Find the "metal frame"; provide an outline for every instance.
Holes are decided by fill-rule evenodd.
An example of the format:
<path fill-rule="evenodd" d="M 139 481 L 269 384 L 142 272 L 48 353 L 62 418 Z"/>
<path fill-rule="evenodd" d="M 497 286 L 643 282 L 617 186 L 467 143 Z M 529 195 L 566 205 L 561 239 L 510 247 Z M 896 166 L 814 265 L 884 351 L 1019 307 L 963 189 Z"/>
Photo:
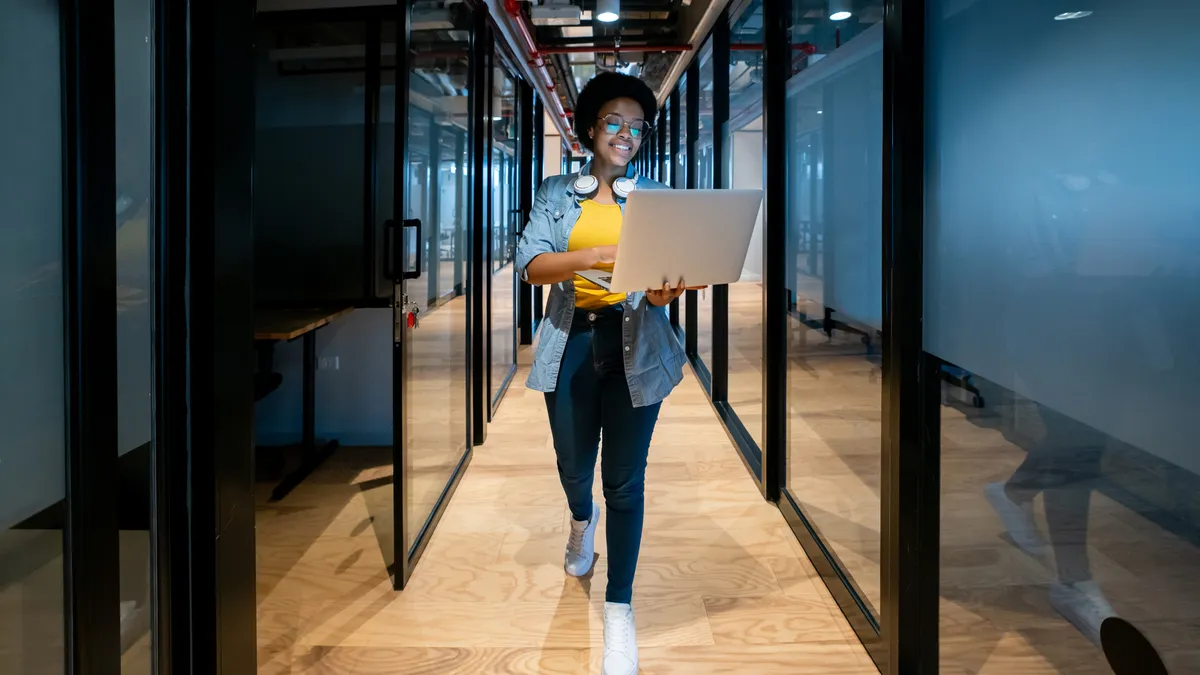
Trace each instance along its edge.
<path fill-rule="evenodd" d="M 534 154 L 536 155 L 532 168 L 533 174 L 530 195 L 531 200 L 545 178 L 544 173 L 545 143 L 545 108 L 541 100 L 534 96 L 533 129 Z M 535 333 L 544 315 L 544 298 L 541 289 L 536 287 L 531 287 L 530 291 L 533 299 L 533 317 L 532 328 Z M 525 217 L 527 223 L 532 207 L 532 200 Z"/>
<path fill-rule="evenodd" d="M 485 12 L 476 8 L 473 17 L 469 77 L 469 90 L 476 93 L 467 104 L 472 111 L 469 122 L 469 159 L 471 166 L 471 214 L 468 282 L 471 290 L 468 296 L 471 332 L 471 397 L 472 437 L 474 445 L 482 445 L 486 441 L 490 398 L 488 375 L 490 369 L 488 299 L 487 293 L 490 274 L 488 259 L 489 243 L 487 239 L 488 193 L 486 188 L 490 151 L 486 134 L 489 125 L 485 122 L 490 94 L 489 55 L 491 51 L 492 39 Z"/>
<path fill-rule="evenodd" d="M 253 344 L 253 270 L 245 261 L 253 259 L 252 175 L 255 120 L 254 63 L 254 8 L 252 0 L 189 4 L 188 39 L 189 188 L 186 242 L 178 239 L 173 244 L 187 247 L 186 317 L 188 348 L 186 387 L 188 424 L 189 588 L 192 621 L 189 672 L 221 673 L 252 672 L 257 659 L 253 589 L 255 566 L 253 456 Z M 182 447 L 165 450 L 177 454 Z"/>
<path fill-rule="evenodd" d="M 788 188 L 787 99 L 786 84 L 791 75 L 790 8 L 780 3 L 763 2 L 764 36 L 763 127 L 764 190 L 762 256 L 763 263 L 762 336 L 763 369 L 762 374 L 762 485 L 767 499 L 778 504 L 784 482 L 788 436 L 787 369 L 788 331 L 787 322 L 788 296 L 786 274 L 788 223 Z"/>
<path fill-rule="evenodd" d="M 940 481 L 940 381 L 938 360 L 923 351 L 923 224 L 925 181 L 924 133 L 925 0 L 889 0 L 885 6 L 884 41 L 883 320 L 883 413 L 881 623 L 884 660 L 875 659 L 886 673 L 938 673 Z"/>
<path fill-rule="evenodd" d="M 533 88 L 526 82 L 518 77 L 519 107 L 519 125 L 522 132 L 533 132 L 519 134 L 517 167 L 518 203 L 519 214 L 515 235 L 519 237 L 529 219 L 537 186 L 535 171 L 535 155 L 541 156 L 536 152 L 541 136 L 534 117 L 535 107 L 534 103 L 535 95 Z M 516 282 L 518 290 L 518 347 L 532 344 L 534 319 L 534 302 L 535 288 L 519 278 Z"/>
<path fill-rule="evenodd" d="M 75 674 L 98 675 L 120 671 L 119 590 L 113 580 L 119 579 L 118 501 L 116 317 L 112 306 L 116 291 L 115 156 L 114 10 L 112 4 L 66 0 L 60 4 L 63 79 L 64 169 L 63 253 L 65 360 L 66 519 L 63 536 L 66 671 Z"/>
<path fill-rule="evenodd" d="M 685 71 L 687 104 L 684 142 L 687 160 L 685 167 L 685 189 L 696 189 L 697 185 L 696 156 L 696 140 L 699 134 L 699 59 L 694 59 Z M 684 331 L 685 353 L 693 362 L 697 355 L 698 307 L 698 291 L 686 291 L 684 298 Z M 705 390 L 708 391 L 708 380 L 697 369 L 697 376 Z"/>
<path fill-rule="evenodd" d="M 153 349 L 154 448 L 150 465 L 155 487 L 151 492 L 151 639 L 153 668 L 158 675 L 189 674 L 193 626 L 189 565 L 189 488 L 187 384 L 188 367 L 187 288 L 188 164 L 188 9 L 178 3 L 156 0 L 154 9 L 155 99 L 155 203 L 153 245 L 154 322 Z"/>

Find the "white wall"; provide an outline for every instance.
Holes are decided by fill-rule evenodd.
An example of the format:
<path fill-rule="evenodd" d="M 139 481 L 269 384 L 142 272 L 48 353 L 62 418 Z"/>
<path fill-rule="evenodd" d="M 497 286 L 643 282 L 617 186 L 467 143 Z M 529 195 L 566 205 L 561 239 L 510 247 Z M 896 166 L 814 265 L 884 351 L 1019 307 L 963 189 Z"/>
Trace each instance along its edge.
<path fill-rule="evenodd" d="M 763 185 L 763 141 L 762 132 L 757 130 L 748 130 L 733 133 L 730 140 L 731 164 L 731 178 L 730 187 L 736 189 L 761 189 Z M 744 265 L 741 281 L 760 281 L 762 273 L 762 208 L 760 207 L 750 245 Z"/>

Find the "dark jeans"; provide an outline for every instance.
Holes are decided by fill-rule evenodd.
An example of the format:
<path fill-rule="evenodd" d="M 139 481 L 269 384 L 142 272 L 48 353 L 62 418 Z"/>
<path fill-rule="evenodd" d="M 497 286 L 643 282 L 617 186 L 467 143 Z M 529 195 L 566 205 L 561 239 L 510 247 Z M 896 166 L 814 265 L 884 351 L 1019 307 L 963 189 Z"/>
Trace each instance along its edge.
<path fill-rule="evenodd" d="M 1027 445 L 1027 457 L 1005 484 L 1010 496 L 1022 502 L 1031 499 L 1039 492 L 1043 493 L 1045 513 L 1059 578 L 1064 584 L 1092 580 L 1087 541 L 1091 496 L 1101 472 L 1101 461 L 1107 440 L 1104 434 L 1043 405 L 1035 404 L 1045 431 L 1043 439 Z"/>
<path fill-rule="evenodd" d="M 630 603 L 644 517 L 644 484 L 649 446 L 661 404 L 639 408 L 633 408 L 623 366 L 622 329 L 623 310 L 619 306 L 599 312 L 576 312 L 562 361 L 555 392 L 545 395 L 560 477 L 572 515 L 577 521 L 591 518 L 594 472 L 602 435 L 601 472 L 607 523 L 608 571 L 606 602 Z"/>

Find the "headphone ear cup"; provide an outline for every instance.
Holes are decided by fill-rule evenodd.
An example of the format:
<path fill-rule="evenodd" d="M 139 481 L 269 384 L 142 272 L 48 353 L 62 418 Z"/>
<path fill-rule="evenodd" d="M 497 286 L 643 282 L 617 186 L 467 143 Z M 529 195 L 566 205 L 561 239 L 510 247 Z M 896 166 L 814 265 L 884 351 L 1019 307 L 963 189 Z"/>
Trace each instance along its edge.
<path fill-rule="evenodd" d="M 613 191 L 616 196 L 621 199 L 626 199 L 630 193 L 636 189 L 636 179 L 632 179 L 625 177 L 617 179 L 613 185 Z"/>
<path fill-rule="evenodd" d="M 589 197 L 597 191 L 599 184 L 598 179 L 591 175 L 581 175 L 575 181 L 573 185 L 573 189 L 576 194 L 582 197 Z"/>

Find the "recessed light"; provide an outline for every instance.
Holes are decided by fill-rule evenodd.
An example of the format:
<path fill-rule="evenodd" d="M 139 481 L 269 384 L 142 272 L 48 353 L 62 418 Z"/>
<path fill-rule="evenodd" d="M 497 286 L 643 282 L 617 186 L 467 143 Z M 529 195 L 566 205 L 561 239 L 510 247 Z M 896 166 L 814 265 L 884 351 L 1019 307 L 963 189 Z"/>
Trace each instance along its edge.
<path fill-rule="evenodd" d="M 1073 12 L 1065 12 L 1055 16 L 1055 21 L 1063 21 L 1083 18 L 1089 16 L 1094 12 L 1090 11 L 1075 11 Z"/>
<path fill-rule="evenodd" d="M 619 17 L 620 9 L 620 4 L 619 0 L 598 0 L 595 12 L 595 19 L 600 22 L 609 23 L 617 21 Z"/>
<path fill-rule="evenodd" d="M 839 11 L 831 14 L 829 18 L 833 21 L 842 21 L 847 19 L 852 16 L 851 12 L 847 11 Z"/>
<path fill-rule="evenodd" d="M 823 110 L 819 110 L 818 109 L 817 114 L 823 114 Z"/>

